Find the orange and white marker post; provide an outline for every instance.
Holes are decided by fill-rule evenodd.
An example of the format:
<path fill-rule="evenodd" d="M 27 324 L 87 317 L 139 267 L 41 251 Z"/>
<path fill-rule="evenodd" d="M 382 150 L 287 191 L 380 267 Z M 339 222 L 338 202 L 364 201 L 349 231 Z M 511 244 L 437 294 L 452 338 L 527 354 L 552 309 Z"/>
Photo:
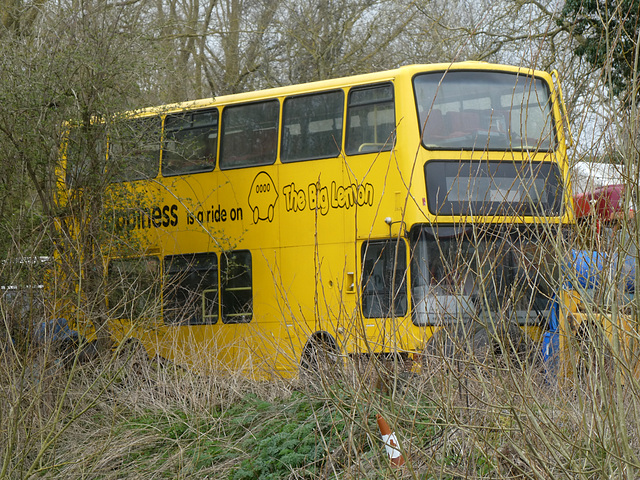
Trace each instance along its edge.
<path fill-rule="evenodd" d="M 390 459 L 392 466 L 397 467 L 402 466 L 405 462 L 404 458 L 400 450 L 399 451 L 400 446 L 395 433 L 391 431 L 389 425 L 383 417 L 379 414 L 376 415 L 378 425 L 386 451 Z"/>

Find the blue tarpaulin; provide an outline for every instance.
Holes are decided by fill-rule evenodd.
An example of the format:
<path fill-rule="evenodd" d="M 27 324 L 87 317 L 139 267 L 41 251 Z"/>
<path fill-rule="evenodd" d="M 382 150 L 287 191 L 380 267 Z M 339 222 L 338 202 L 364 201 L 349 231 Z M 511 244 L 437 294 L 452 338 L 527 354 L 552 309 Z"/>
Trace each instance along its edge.
<path fill-rule="evenodd" d="M 607 261 L 613 272 L 617 272 L 618 256 L 613 254 L 609 259 L 606 253 L 583 250 L 572 250 L 569 264 L 564 267 L 563 273 L 565 277 L 563 288 L 570 290 L 584 289 L 589 290 L 596 288 L 602 280 L 602 276 Z M 548 376 L 556 377 L 559 348 L 559 303 L 555 294 L 552 299 L 552 305 L 547 330 L 543 335 L 542 348 L 542 356 Z M 622 267 L 622 283 L 625 293 L 635 294 L 635 257 L 627 256 Z"/>

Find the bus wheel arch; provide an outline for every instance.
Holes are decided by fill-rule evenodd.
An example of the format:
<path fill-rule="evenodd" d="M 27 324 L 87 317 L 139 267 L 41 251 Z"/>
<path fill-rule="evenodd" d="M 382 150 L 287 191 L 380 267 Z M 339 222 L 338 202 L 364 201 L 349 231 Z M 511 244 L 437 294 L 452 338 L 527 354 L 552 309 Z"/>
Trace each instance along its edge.
<path fill-rule="evenodd" d="M 319 331 L 313 333 L 307 341 L 302 351 L 300 362 L 300 369 L 301 373 L 312 374 L 328 374 L 334 372 L 339 365 L 340 351 L 337 340 L 327 331 Z"/>

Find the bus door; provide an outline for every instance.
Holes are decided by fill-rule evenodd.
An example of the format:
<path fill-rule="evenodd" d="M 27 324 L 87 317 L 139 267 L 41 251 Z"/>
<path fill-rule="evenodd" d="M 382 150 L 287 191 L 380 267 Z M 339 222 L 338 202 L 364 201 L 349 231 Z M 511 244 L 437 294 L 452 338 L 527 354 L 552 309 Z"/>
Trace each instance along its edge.
<path fill-rule="evenodd" d="M 402 321 L 408 312 L 407 277 L 407 245 L 405 240 L 401 238 L 376 239 L 367 240 L 361 243 L 360 249 L 362 274 L 360 287 L 361 291 L 361 305 L 362 313 L 361 328 L 362 342 L 360 347 L 366 349 L 364 353 L 407 347 L 401 344 L 405 336 L 406 323 Z"/>

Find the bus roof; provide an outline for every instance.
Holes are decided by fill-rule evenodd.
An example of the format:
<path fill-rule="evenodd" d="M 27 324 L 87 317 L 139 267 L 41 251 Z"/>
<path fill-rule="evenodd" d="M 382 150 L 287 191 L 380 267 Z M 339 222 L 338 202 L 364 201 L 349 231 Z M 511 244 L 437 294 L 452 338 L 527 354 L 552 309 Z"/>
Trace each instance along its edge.
<path fill-rule="evenodd" d="M 503 71 L 528 75 L 548 75 L 544 72 L 520 67 L 474 61 L 466 61 L 464 62 L 408 65 L 389 70 L 305 83 L 248 92 L 227 95 L 164 105 L 144 108 L 129 112 L 133 115 L 146 115 L 167 113 L 196 108 L 252 101 L 269 97 L 275 97 L 328 89 L 333 88 L 339 88 L 344 86 L 389 81 L 400 75 L 407 75 L 411 76 L 418 73 L 431 71 L 462 70 L 486 70 Z"/>

